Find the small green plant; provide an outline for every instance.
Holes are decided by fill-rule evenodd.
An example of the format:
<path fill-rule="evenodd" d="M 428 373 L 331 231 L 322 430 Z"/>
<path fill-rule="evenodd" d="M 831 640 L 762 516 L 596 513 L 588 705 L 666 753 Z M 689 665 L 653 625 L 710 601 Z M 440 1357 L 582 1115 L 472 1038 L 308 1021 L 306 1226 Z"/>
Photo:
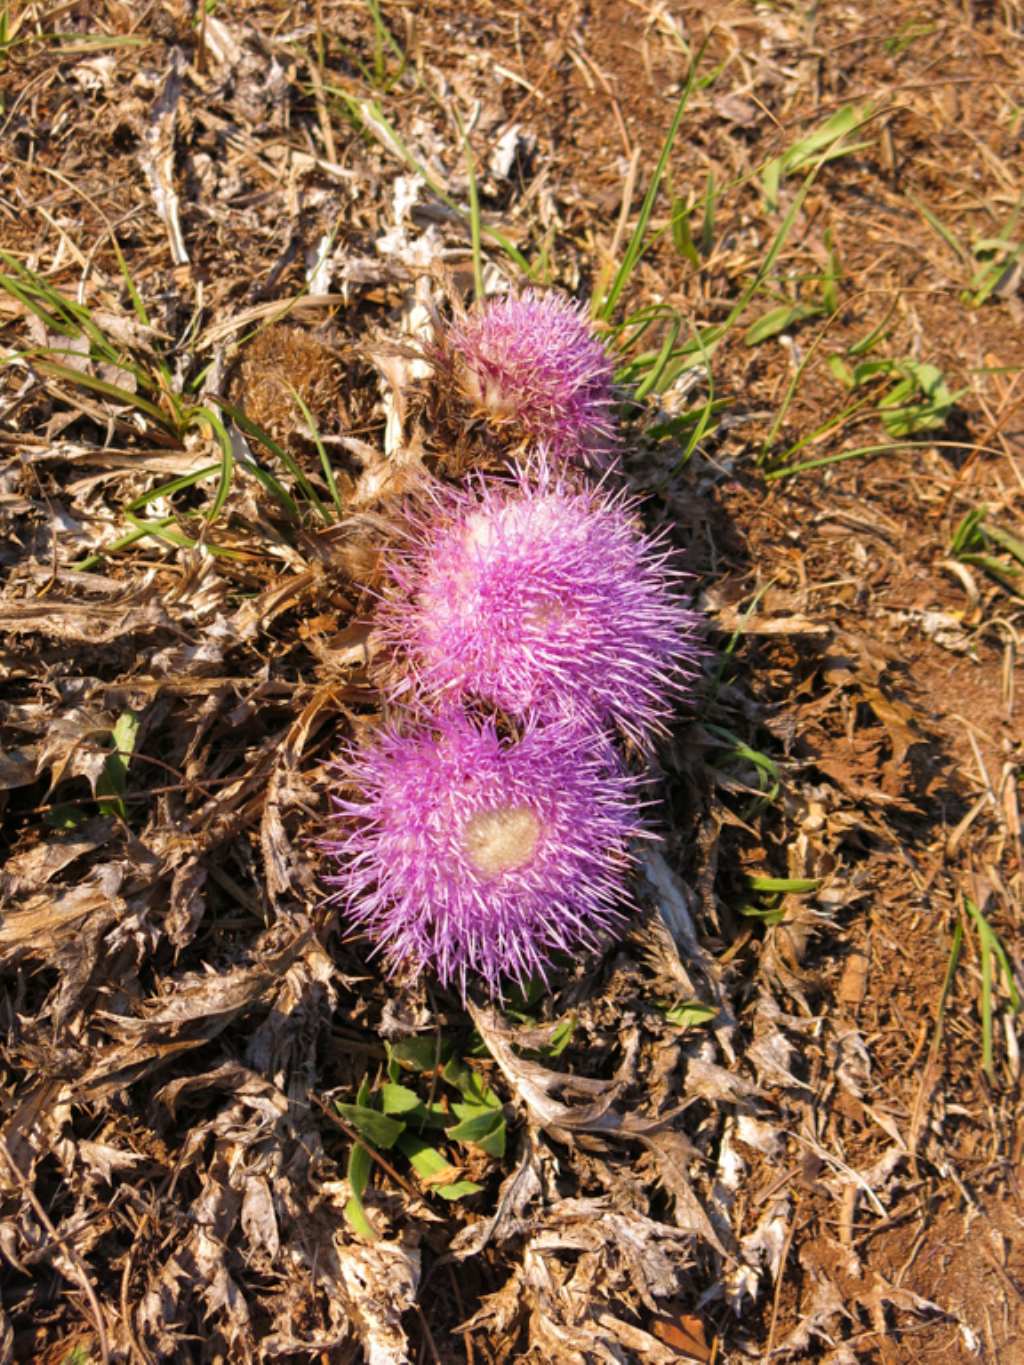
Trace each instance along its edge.
<path fill-rule="evenodd" d="M 914 439 L 945 426 L 965 390 L 951 391 L 942 372 L 935 365 L 906 358 L 869 358 L 869 353 L 885 334 L 886 320 L 844 354 L 831 354 L 826 361 L 830 373 L 848 394 L 850 402 L 781 452 L 773 453 L 771 446 L 782 424 L 782 413 L 777 416 L 760 451 L 759 462 L 770 461 L 774 467 L 765 476 L 770 481 L 790 477 L 801 472 L 914 444 Z M 803 461 L 793 461 L 801 451 L 828 436 L 844 432 L 869 421 L 879 421 L 890 440 Z M 784 401 L 783 413 L 794 392 L 795 379 Z"/>
<path fill-rule="evenodd" d="M 887 54 L 894 57 L 901 54 L 912 46 L 916 41 L 933 33 L 938 25 L 929 22 L 910 20 L 902 25 L 895 34 L 884 40 L 883 47 Z"/>
<path fill-rule="evenodd" d="M 789 176 L 868 148 L 873 144 L 867 140 L 851 143 L 847 139 L 865 125 L 875 111 L 870 103 L 847 105 L 838 110 L 821 125 L 797 141 L 782 154 L 772 159 L 763 169 L 761 179 L 766 206 L 773 212 L 779 208 L 779 194 L 782 181 Z"/>
<path fill-rule="evenodd" d="M 958 259 L 967 278 L 959 299 L 969 307 L 980 308 L 1011 273 L 1024 256 L 1024 242 L 1013 237 L 1024 209 L 1024 193 L 1022 193 L 1002 229 L 994 236 L 985 236 L 974 239 L 968 248 L 953 232 L 927 205 L 912 198 L 912 202 L 926 222 Z"/>
<path fill-rule="evenodd" d="M 940 429 L 947 423 L 958 396 L 951 393 L 941 371 L 934 365 L 906 359 L 862 360 L 851 368 L 841 356 L 829 356 L 829 368 L 834 377 L 851 393 L 867 389 L 875 399 L 875 412 L 888 434 L 896 439 Z"/>
<path fill-rule="evenodd" d="M 1000 939 L 983 913 L 969 897 L 965 897 L 964 906 L 977 934 L 981 976 L 979 1002 L 982 1032 L 982 1065 L 990 1083 L 994 1085 L 996 1081 L 994 1057 L 993 1020 L 998 1007 L 995 1001 L 996 990 L 1001 979 L 1011 1014 L 1020 1013 L 1022 1002 L 1008 956 Z"/>
<path fill-rule="evenodd" d="M 808 282 L 819 287 L 809 298 L 786 298 L 761 316 L 746 330 L 744 341 L 749 346 L 757 345 L 808 319 L 834 316 L 839 306 L 838 286 L 841 275 L 841 268 L 831 234 L 827 230 L 824 237 L 829 260 L 825 271 Z"/>
<path fill-rule="evenodd" d="M 345 1210 L 354 1232 L 370 1241 L 376 1239 L 363 1202 L 373 1168 L 375 1152 L 403 1157 L 424 1189 L 450 1202 L 481 1191 L 482 1185 L 460 1178 L 459 1169 L 436 1143 L 438 1137 L 498 1159 L 504 1157 L 507 1135 L 502 1103 L 479 1074 L 444 1041 L 427 1036 L 410 1038 L 388 1046 L 386 1078 L 374 1086 L 364 1077 L 354 1104 L 336 1103 L 337 1113 L 362 1139 L 351 1148 L 347 1174 L 352 1193 Z M 428 1089 L 426 1095 L 406 1082 L 413 1075 Z"/>
<path fill-rule="evenodd" d="M 96 783 L 95 793 L 102 814 L 117 816 L 122 820 L 127 820 L 126 802 L 128 767 L 136 744 L 141 718 L 139 713 L 128 710 L 120 715 L 111 734 L 112 750 Z"/>
<path fill-rule="evenodd" d="M 987 507 L 982 506 L 970 510 L 963 518 L 953 533 L 950 544 L 950 556 L 962 563 L 979 568 L 997 582 L 1008 592 L 1019 597 L 1024 597 L 1024 584 L 1020 581 L 1024 566 L 1024 540 L 987 520 Z M 1000 552 L 1007 558 L 997 558 Z"/>
<path fill-rule="evenodd" d="M 144 438 L 160 449 L 184 450 L 195 433 L 206 440 L 214 458 L 187 474 L 162 483 L 135 498 L 122 509 L 127 532 L 73 566 L 82 572 L 146 538 L 189 549 L 202 543 L 211 554 L 235 558 L 235 552 L 214 544 L 209 533 L 225 507 L 238 467 L 242 467 L 275 500 L 289 522 L 302 523 L 309 511 L 328 525 L 340 515 L 340 501 L 327 457 L 308 412 L 304 412 L 320 457 L 330 501 L 325 502 L 297 461 L 262 429 L 224 399 L 196 400 L 193 382 L 176 383 L 171 358 L 152 322 L 115 241 L 114 246 L 133 316 L 102 315 L 56 289 L 47 279 L 1 251 L 0 288 L 41 323 L 48 340 L 8 354 L 0 363 L 23 363 L 35 371 L 55 394 L 99 422 L 92 400 L 97 397 L 106 401 L 101 420 L 111 420 L 128 439 Z M 148 507 L 212 481 L 216 483 L 200 512 L 187 516 L 175 511 L 153 518 L 140 516 Z M 250 438 L 274 457 L 293 491 L 253 457 L 245 438 Z"/>
<path fill-rule="evenodd" d="M 784 898 L 789 895 L 810 895 L 822 885 L 823 878 L 779 878 L 755 876 L 748 876 L 746 880 L 752 899 L 741 907 L 740 913 L 746 917 L 758 919 L 770 926 L 782 923 L 786 913 Z"/>
<path fill-rule="evenodd" d="M 710 753 L 709 766 L 720 774 L 719 784 L 730 790 L 747 793 L 753 798 L 741 813 L 742 818 L 749 819 L 765 807 L 775 802 L 783 788 L 779 765 L 767 754 L 752 747 L 726 727 L 706 721 L 704 728 L 709 740 Z"/>
<path fill-rule="evenodd" d="M 93 1365 L 94 1358 L 92 1354 L 81 1346 L 75 1345 L 64 1358 L 63 1365 Z"/>

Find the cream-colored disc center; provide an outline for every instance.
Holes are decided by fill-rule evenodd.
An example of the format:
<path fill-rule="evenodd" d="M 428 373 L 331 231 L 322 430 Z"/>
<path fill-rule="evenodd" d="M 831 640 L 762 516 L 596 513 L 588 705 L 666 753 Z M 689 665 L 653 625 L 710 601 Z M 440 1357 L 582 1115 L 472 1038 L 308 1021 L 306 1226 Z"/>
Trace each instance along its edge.
<path fill-rule="evenodd" d="M 534 812 L 526 805 L 500 807 L 479 812 L 468 821 L 463 834 L 463 844 L 469 860 L 478 871 L 486 876 L 494 876 L 519 868 L 529 861 L 535 851 L 541 832 L 541 824 Z"/>

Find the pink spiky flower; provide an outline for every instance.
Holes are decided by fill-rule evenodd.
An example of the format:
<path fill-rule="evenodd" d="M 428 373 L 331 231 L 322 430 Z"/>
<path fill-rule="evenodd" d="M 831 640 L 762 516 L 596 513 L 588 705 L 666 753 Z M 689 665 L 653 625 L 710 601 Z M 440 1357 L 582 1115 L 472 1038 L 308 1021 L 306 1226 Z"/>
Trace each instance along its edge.
<path fill-rule="evenodd" d="M 502 975 L 522 983 L 545 970 L 554 952 L 593 947 L 623 920 L 629 840 L 640 833 L 634 778 L 625 773 L 608 737 L 559 719 L 547 723 L 528 716 L 517 738 L 503 738 L 492 719 L 477 720 L 451 708 L 408 729 L 385 728 L 370 745 L 350 750 L 341 763 L 342 780 L 357 793 L 355 799 L 334 799 L 342 833 L 322 845 L 339 867 L 327 880 L 349 923 L 362 927 L 394 966 L 434 967 L 443 985 L 456 984 L 465 999 L 468 979 L 480 978 L 491 995 L 500 995 Z"/>
<path fill-rule="evenodd" d="M 477 697 L 514 715 L 531 710 L 589 715 L 598 725 L 610 721 L 636 742 L 664 724 L 673 700 L 691 694 L 702 654 L 701 617 L 683 604 L 682 580 L 662 542 L 638 530 L 635 501 L 599 486 L 574 489 L 545 475 L 536 488 L 521 474 L 515 482 L 475 480 L 463 488 L 439 490 L 411 525 L 409 549 L 389 557 L 390 584 L 377 612 L 379 637 L 398 666 L 390 691 L 397 700 L 413 689 L 434 698 Z"/>
<path fill-rule="evenodd" d="M 612 379 L 614 367 L 603 345 L 594 337 L 581 307 L 562 295 L 552 292 L 541 296 L 528 292 L 491 301 L 450 328 L 446 348 L 454 356 L 457 380 L 470 401 L 495 427 L 506 428 L 529 443 L 542 442 L 560 457 L 602 462 L 615 446 Z"/>

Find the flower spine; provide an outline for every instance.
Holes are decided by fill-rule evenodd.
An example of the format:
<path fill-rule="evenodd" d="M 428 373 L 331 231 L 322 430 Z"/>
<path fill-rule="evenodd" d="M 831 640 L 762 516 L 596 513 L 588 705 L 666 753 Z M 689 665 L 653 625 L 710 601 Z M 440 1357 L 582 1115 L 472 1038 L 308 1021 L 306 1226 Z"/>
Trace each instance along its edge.
<path fill-rule="evenodd" d="M 672 701 L 692 694 L 702 653 L 702 618 L 684 604 L 681 575 L 658 539 L 645 536 L 637 527 L 635 502 L 597 487 L 577 490 L 549 478 L 536 488 L 522 475 L 515 483 L 477 480 L 459 489 L 441 490 L 410 524 L 409 548 L 389 559 L 390 583 L 377 614 L 379 633 L 399 668 L 390 689 L 397 700 L 414 690 L 433 699 L 479 698 L 517 716 L 531 710 L 547 715 L 560 712 L 614 724 L 639 743 L 671 713 Z"/>
<path fill-rule="evenodd" d="M 608 738 L 561 719 L 546 721 L 528 715 L 517 738 L 501 735 L 493 719 L 477 720 L 459 709 L 448 709 L 407 729 L 385 728 L 369 745 L 349 751 L 339 773 L 351 795 L 334 801 L 339 832 L 323 844 L 338 869 L 328 880 L 349 924 L 361 926 L 393 966 L 433 967 L 443 984 L 456 986 L 464 998 L 470 981 L 478 977 L 492 996 L 500 996 L 503 976 L 522 983 L 548 968 L 553 953 L 596 947 L 605 933 L 621 924 L 629 864 L 628 842 L 641 832 L 634 778 L 626 774 Z"/>
<path fill-rule="evenodd" d="M 603 463 L 615 449 L 613 365 L 604 347 L 594 336 L 580 306 L 555 292 L 541 296 L 529 292 L 492 301 L 452 326 L 446 340 L 447 351 L 454 357 L 457 380 L 469 401 L 495 428 L 506 429 L 529 445 L 540 441 L 561 458 Z"/>

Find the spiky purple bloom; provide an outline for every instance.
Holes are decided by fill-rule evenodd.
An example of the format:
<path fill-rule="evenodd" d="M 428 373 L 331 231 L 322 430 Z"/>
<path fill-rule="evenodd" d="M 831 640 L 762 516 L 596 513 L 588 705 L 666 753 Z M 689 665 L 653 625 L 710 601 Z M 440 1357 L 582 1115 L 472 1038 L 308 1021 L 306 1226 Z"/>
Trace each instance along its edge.
<path fill-rule="evenodd" d="M 686 608 L 681 593 L 683 574 L 675 570 L 661 540 L 644 535 L 637 526 L 635 501 L 601 487 L 574 489 L 550 477 L 534 488 L 522 475 L 515 483 L 476 480 L 463 488 L 439 491 L 412 527 L 409 550 L 389 559 L 390 586 L 378 611 L 379 636 L 406 670 L 391 687 L 396 699 L 415 687 L 422 696 L 475 696 L 515 715 L 530 710 L 588 715 L 599 724 L 610 721 L 638 742 L 670 713 L 672 700 L 690 693 L 702 653 L 700 615 Z"/>
<path fill-rule="evenodd" d="M 469 399 L 497 426 L 509 426 L 530 443 L 542 442 L 560 457 L 599 461 L 614 449 L 612 363 L 602 344 L 594 337 L 581 307 L 557 292 L 539 296 L 529 291 L 492 301 L 449 329 L 448 346 L 456 358 L 458 380 Z"/>
<path fill-rule="evenodd" d="M 342 762 L 342 780 L 359 795 L 334 801 L 342 832 L 323 846 L 337 861 L 338 871 L 327 879 L 351 924 L 362 926 L 393 965 L 433 966 L 443 984 L 456 984 L 465 997 L 468 978 L 481 978 L 491 995 L 500 995 L 502 975 L 522 982 L 545 969 L 553 952 L 596 946 L 605 932 L 621 924 L 631 837 L 640 834 L 634 778 L 625 773 L 608 737 L 561 720 L 525 719 L 519 738 L 502 738 L 493 720 L 477 720 L 452 708 L 407 730 L 384 729 L 369 746 L 352 749 Z"/>

